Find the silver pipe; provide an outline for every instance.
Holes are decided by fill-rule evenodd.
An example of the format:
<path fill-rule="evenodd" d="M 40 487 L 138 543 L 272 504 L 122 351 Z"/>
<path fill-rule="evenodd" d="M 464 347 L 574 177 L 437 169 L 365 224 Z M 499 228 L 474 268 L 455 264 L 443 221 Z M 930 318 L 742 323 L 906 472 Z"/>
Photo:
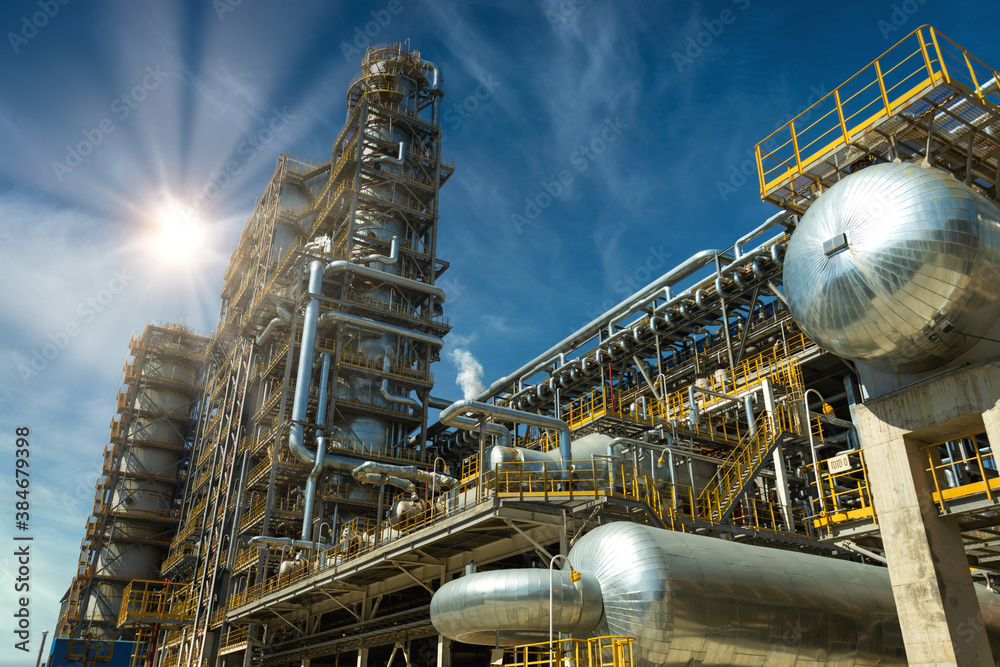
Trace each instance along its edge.
<path fill-rule="evenodd" d="M 391 475 L 398 478 L 442 488 L 451 488 L 458 485 L 459 481 L 455 478 L 441 473 L 425 471 L 415 466 L 402 466 L 387 464 L 371 461 L 367 461 L 353 469 L 352 474 L 356 477 L 361 474 L 387 476 Z"/>
<path fill-rule="evenodd" d="M 247 544 L 248 548 L 259 544 L 271 546 L 280 546 L 284 547 L 289 546 L 300 549 L 329 548 L 332 545 L 326 544 L 314 543 L 308 540 L 296 540 L 292 538 L 282 537 L 260 536 L 254 536 L 249 539 Z"/>
<path fill-rule="evenodd" d="M 514 422 L 557 430 L 558 434 L 560 455 L 563 462 L 564 474 L 568 477 L 568 466 L 571 459 L 570 438 L 568 425 L 563 421 L 554 417 L 550 417 L 470 400 L 463 400 L 453 404 L 441 412 L 438 420 L 448 426 L 455 425 L 450 421 L 453 416 L 468 412 L 478 416 L 489 416 L 495 418 L 507 419 Z"/>
<path fill-rule="evenodd" d="M 304 425 L 311 382 L 313 355 L 318 324 L 321 319 L 318 314 L 319 308 L 319 296 L 322 290 L 323 270 L 323 263 L 315 260 L 309 263 L 309 293 L 313 295 L 306 307 L 303 322 L 303 331 L 293 403 L 291 424 L 289 430 L 289 449 L 295 458 L 306 465 L 313 464 L 323 450 L 318 448 L 317 452 L 310 452 L 303 444 Z M 357 464 L 356 460 L 342 456 L 324 455 L 322 467 L 343 470 L 352 470 Z M 363 319 L 344 315 L 354 320 L 368 321 Z"/>
<path fill-rule="evenodd" d="M 783 222 L 793 215 L 787 211 L 782 211 L 772 216 L 762 224 L 747 234 L 741 237 L 735 242 L 734 247 L 737 260 L 743 256 L 743 247 L 745 244 L 771 228 Z"/>
<path fill-rule="evenodd" d="M 602 330 L 606 323 L 636 312 L 650 300 L 658 298 L 658 294 L 665 286 L 674 284 L 682 280 L 713 261 L 720 250 L 704 250 L 692 256 L 651 283 L 634 295 L 616 305 L 511 374 L 496 381 L 476 398 L 480 401 L 485 400 L 519 379 L 530 377 L 552 362 L 560 352 L 574 349 L 590 340 Z"/>
<path fill-rule="evenodd" d="M 367 255 L 356 261 L 361 264 L 366 264 L 376 262 L 386 265 L 391 265 L 397 263 L 399 256 L 399 237 L 395 236 L 391 239 L 390 252 L 388 256 L 377 254 Z"/>
<path fill-rule="evenodd" d="M 416 400 L 404 395 L 390 393 L 388 387 L 388 378 L 383 378 L 380 385 L 380 392 L 382 396 L 386 401 L 407 405 L 419 411 L 423 406 Z M 392 349 L 387 347 L 385 353 L 383 364 L 383 372 L 388 374 L 391 366 L 390 356 Z"/>
<path fill-rule="evenodd" d="M 385 155 L 378 156 L 371 159 L 371 162 L 376 163 L 386 162 L 392 164 L 400 166 L 404 164 L 405 154 L 405 142 L 399 142 L 399 153 L 398 157 L 394 157 Z"/>
<path fill-rule="evenodd" d="M 303 329 L 289 434 L 290 449 L 294 451 L 296 447 L 304 449 L 303 438 L 311 381 L 313 357 L 319 319 L 319 296 L 322 292 L 323 270 L 323 263 L 315 260 L 309 263 L 309 274 L 308 291 L 312 296 L 306 306 L 303 321 Z M 312 463 L 312 457 L 303 462 Z"/>
<path fill-rule="evenodd" d="M 362 317 L 337 311 L 331 311 L 319 317 L 318 325 L 323 326 L 331 322 L 337 322 L 352 325 L 358 328 L 392 334 L 422 342 L 439 349 L 444 346 L 442 339 L 436 336 L 379 322 Z M 351 264 L 357 268 L 367 268 L 358 266 Z"/>
<path fill-rule="evenodd" d="M 398 488 L 416 498 L 416 486 L 412 481 L 394 476 L 389 476 L 376 473 L 366 472 L 361 472 L 361 466 L 359 466 L 352 474 L 359 483 L 377 485 L 385 483 Z"/>
<path fill-rule="evenodd" d="M 257 345 L 261 346 L 272 333 L 275 327 L 282 323 L 289 323 L 291 319 L 290 313 L 280 306 L 279 305 L 276 309 L 278 316 L 271 320 L 255 340 Z"/>
<path fill-rule="evenodd" d="M 325 352 L 323 356 L 316 421 L 316 450 L 313 467 L 308 475 L 305 488 L 304 508 L 301 535 L 302 540 L 310 540 L 312 517 L 317 482 L 323 467 L 323 460 L 325 453 L 325 438 L 323 434 L 327 404 L 327 386 L 329 381 L 330 363 L 330 354 Z"/>
<path fill-rule="evenodd" d="M 337 260 L 326 265 L 324 272 L 348 272 L 382 282 L 392 284 L 407 289 L 430 295 L 437 299 L 441 304 L 445 302 L 445 293 L 442 289 L 432 285 L 382 271 L 347 260 Z"/>
<path fill-rule="evenodd" d="M 553 571 L 554 585 L 549 585 L 549 571 L 536 568 L 519 569 L 478 572 L 444 584 L 432 598 L 430 612 L 432 623 L 440 633 L 462 642 L 492 645 L 499 641 L 501 645 L 515 645 L 545 641 L 548 636 L 550 612 L 550 591 L 552 596 L 551 614 L 553 631 L 584 637 L 597 628 L 603 613 L 602 587 L 593 573 L 579 570 L 580 580 L 574 583 L 570 569 Z"/>
<path fill-rule="evenodd" d="M 422 64 L 427 68 L 431 69 L 432 73 L 432 80 L 431 85 L 432 89 L 438 89 L 439 70 L 438 66 L 432 62 L 425 60 L 421 60 Z"/>
<path fill-rule="evenodd" d="M 510 431 L 501 425 L 491 422 L 486 424 L 486 433 L 491 435 L 497 438 L 497 446 L 510 447 L 512 442 Z M 450 417 L 450 423 L 445 425 L 466 431 L 478 430 L 479 425 L 476 420 L 456 414 Z M 454 402 L 430 396 L 428 398 L 428 406 L 437 409 L 442 410 L 451 406 Z"/>

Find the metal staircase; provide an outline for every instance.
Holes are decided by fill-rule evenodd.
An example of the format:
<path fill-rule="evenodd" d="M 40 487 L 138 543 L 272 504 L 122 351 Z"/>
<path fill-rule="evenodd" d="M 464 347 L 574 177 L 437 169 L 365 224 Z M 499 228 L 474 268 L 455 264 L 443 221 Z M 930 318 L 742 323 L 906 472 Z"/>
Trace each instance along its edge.
<path fill-rule="evenodd" d="M 790 361 L 780 365 L 773 376 L 774 383 L 784 387 L 786 392 L 784 400 L 776 404 L 772 410 L 761 412 L 756 419 L 754 425 L 721 465 L 712 483 L 699 493 L 697 504 L 701 514 L 717 521 L 727 521 L 755 478 L 778 446 L 791 440 L 800 438 L 804 433 L 802 424 L 803 388 L 801 372 L 797 365 Z"/>

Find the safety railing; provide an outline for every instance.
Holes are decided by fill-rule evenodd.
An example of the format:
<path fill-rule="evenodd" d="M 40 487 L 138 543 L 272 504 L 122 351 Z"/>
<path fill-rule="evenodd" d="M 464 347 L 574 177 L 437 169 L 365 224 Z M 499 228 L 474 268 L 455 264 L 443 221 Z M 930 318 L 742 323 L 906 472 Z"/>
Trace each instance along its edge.
<path fill-rule="evenodd" d="M 822 500 L 819 504 L 813 506 L 813 525 L 817 528 L 830 528 L 847 523 L 870 521 L 877 524 L 875 508 L 871 493 L 863 450 L 852 450 L 819 462 Z M 805 467 L 809 472 L 810 486 L 815 488 L 815 468 L 810 464 Z"/>
<path fill-rule="evenodd" d="M 507 463 L 468 480 L 433 499 L 420 503 L 412 509 L 375 525 L 361 518 L 345 527 L 337 544 L 297 563 L 292 567 L 231 596 L 227 608 L 231 611 L 300 582 L 317 573 L 337 567 L 370 553 L 407 535 L 483 505 L 495 498 L 559 500 L 587 500 L 611 497 L 624 499 L 646 508 L 666 528 L 683 532 L 719 525 L 736 526 L 760 533 L 809 539 L 814 532 L 805 520 L 801 510 L 751 497 L 740 501 L 740 508 L 725 522 L 702 511 L 699 502 L 700 489 L 653 478 L 630 465 L 597 459 L 568 462 L 572 472 L 567 480 L 564 463 L 559 461 L 529 464 Z"/>
<path fill-rule="evenodd" d="M 161 567 L 161 573 L 169 571 L 175 565 L 185 558 L 194 558 L 199 554 L 196 545 L 186 544 L 173 550 Z"/>
<path fill-rule="evenodd" d="M 1000 476 L 994 456 L 985 432 L 978 432 L 947 442 L 921 447 L 928 459 L 928 471 L 933 482 L 932 498 L 942 514 L 949 514 L 952 510 L 951 503 L 960 500 L 965 501 L 978 498 L 989 503 L 1000 503 Z"/>
<path fill-rule="evenodd" d="M 114 655 L 114 639 L 75 638 L 67 639 L 66 660 L 72 662 L 81 662 L 89 664 L 110 662 Z"/>
<path fill-rule="evenodd" d="M 996 111 L 1000 110 L 1000 98 L 996 91 L 984 88 L 984 84 L 997 77 L 997 72 L 931 26 L 921 26 L 895 44 L 863 69 L 756 145 L 756 157 L 761 195 L 764 200 L 778 201 L 774 193 L 803 175 L 815 180 L 808 172 L 843 147 L 850 145 L 870 129 L 938 86 L 947 85 L 960 90 Z"/>
<path fill-rule="evenodd" d="M 133 580 L 125 587 L 118 616 L 118 625 L 148 625 L 152 624 L 175 625 L 193 621 L 196 601 L 196 593 L 193 584 L 143 580 Z"/>
<path fill-rule="evenodd" d="M 589 639 L 558 639 L 551 642 L 542 642 L 503 649 L 502 663 L 504 667 L 581 667 L 631 667 L 633 663 L 633 643 L 636 638 L 621 636 L 603 636 Z"/>

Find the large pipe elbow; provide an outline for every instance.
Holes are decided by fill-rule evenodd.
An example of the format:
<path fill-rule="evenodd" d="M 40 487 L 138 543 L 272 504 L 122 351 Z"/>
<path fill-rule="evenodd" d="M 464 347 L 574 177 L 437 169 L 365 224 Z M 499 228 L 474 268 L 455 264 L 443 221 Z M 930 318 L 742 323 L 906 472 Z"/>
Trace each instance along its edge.
<path fill-rule="evenodd" d="M 485 645 L 501 644 L 509 646 L 547 640 L 549 626 L 550 574 L 552 575 L 551 598 L 552 626 L 554 631 L 576 635 L 584 635 L 596 629 L 603 614 L 603 598 L 600 584 L 592 572 L 580 571 L 580 581 L 573 582 L 570 570 L 549 571 L 534 568 L 475 573 L 447 583 L 436 592 L 432 599 L 430 609 L 431 621 L 438 632 L 456 641 Z"/>

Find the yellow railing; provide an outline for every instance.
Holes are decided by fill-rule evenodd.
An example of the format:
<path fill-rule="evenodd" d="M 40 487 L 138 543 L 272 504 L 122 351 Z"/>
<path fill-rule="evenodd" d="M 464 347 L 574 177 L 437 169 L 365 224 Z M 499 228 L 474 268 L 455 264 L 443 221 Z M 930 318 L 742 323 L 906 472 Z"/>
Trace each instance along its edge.
<path fill-rule="evenodd" d="M 864 455 L 862 450 L 853 450 L 819 462 L 823 499 L 821 504 L 814 507 L 815 518 L 813 523 L 818 529 L 848 522 L 871 520 L 877 522 L 874 504 L 871 495 Z M 815 487 L 815 469 L 810 463 L 807 467 L 811 486 Z"/>
<path fill-rule="evenodd" d="M 506 667 L 550 667 L 554 665 L 558 667 L 631 667 L 633 663 L 633 646 L 634 638 L 621 636 L 603 636 L 589 639 L 562 639 L 551 642 L 542 642 L 504 649 L 502 664 Z"/>
<path fill-rule="evenodd" d="M 924 25 L 918 28 L 895 44 L 856 74 L 756 145 L 756 158 L 762 199 L 768 200 L 776 190 L 801 177 L 842 147 L 852 144 L 873 126 L 938 86 L 947 85 L 960 90 L 996 111 L 1000 110 L 1000 97 L 996 91 L 985 91 L 983 85 L 998 73 L 932 27 Z"/>
<path fill-rule="evenodd" d="M 754 431 L 747 434 L 738 447 L 734 449 L 720 466 L 712 484 L 702 491 L 698 499 L 698 506 L 705 515 L 720 519 L 733 503 L 737 493 L 752 476 L 761 463 L 768 450 L 782 432 L 798 432 L 797 412 L 800 406 L 778 404 L 771 413 L 763 412 L 756 419 Z"/>
<path fill-rule="evenodd" d="M 171 625 L 193 621 L 196 601 L 196 591 L 191 583 L 166 583 L 162 581 L 140 580 L 133 580 L 125 587 L 118 615 L 118 625 L 147 625 L 157 623 Z"/>
<path fill-rule="evenodd" d="M 962 449 L 962 458 L 943 463 L 940 454 L 942 444 L 928 445 L 921 449 L 926 452 L 934 490 L 931 498 L 938 506 L 941 514 L 949 513 L 949 501 L 968 498 L 979 495 L 985 500 L 995 503 L 1000 499 L 1000 475 L 991 449 L 985 453 L 981 451 L 987 444 L 985 431 L 971 434 L 955 439 L 952 443 L 952 455 Z M 968 454 L 968 449 L 972 449 L 972 455 Z"/>
<path fill-rule="evenodd" d="M 72 638 L 67 641 L 66 660 L 73 662 L 100 663 L 110 662 L 113 657 L 115 640 L 83 638 Z"/>
<path fill-rule="evenodd" d="M 230 597 L 227 608 L 231 611 L 300 582 L 317 573 L 335 568 L 376 550 L 406 535 L 482 505 L 497 497 L 519 499 L 568 500 L 586 500 L 613 497 L 625 499 L 646 507 L 666 529 L 686 532 L 702 526 L 733 525 L 760 533 L 808 538 L 813 535 L 800 510 L 763 500 L 743 498 L 726 523 L 700 511 L 698 497 L 701 489 L 654 479 L 628 465 L 591 459 L 568 462 L 573 471 L 569 480 L 565 478 L 563 462 L 545 462 L 540 469 L 516 463 L 504 464 L 497 469 L 470 479 L 436 500 L 418 509 L 375 525 L 361 517 L 345 527 L 340 541 L 335 545 Z"/>

